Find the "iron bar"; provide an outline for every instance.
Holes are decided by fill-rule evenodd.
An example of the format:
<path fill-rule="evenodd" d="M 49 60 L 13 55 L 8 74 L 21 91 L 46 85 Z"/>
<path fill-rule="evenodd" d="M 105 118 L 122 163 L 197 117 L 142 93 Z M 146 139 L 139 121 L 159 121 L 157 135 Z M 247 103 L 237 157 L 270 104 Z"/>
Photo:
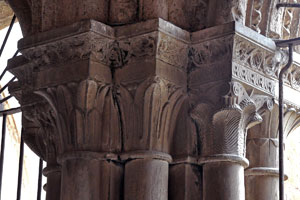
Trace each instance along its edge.
<path fill-rule="evenodd" d="M 16 18 L 15 14 L 12 19 L 9 27 L 5 37 L 2 44 L 0 51 L 0 58 L 2 54 L 6 44 L 11 31 L 15 22 Z"/>
<path fill-rule="evenodd" d="M 300 8 L 300 4 L 298 3 L 278 3 L 276 6 L 277 9 L 282 7 L 293 8 Z"/>
<path fill-rule="evenodd" d="M 3 169 L 4 161 L 5 149 L 6 127 L 6 123 L 7 115 L 5 114 L 3 115 L 2 130 L 1 146 L 0 163 L 0 200 L 1 200 L 2 185 Z"/>
<path fill-rule="evenodd" d="M 7 71 L 7 66 L 2 72 L 0 76 L 0 82 Z M 12 58 L 16 57 L 19 52 L 19 50 L 17 50 L 13 56 Z"/>
<path fill-rule="evenodd" d="M 16 107 L 18 108 L 14 108 L 0 111 L 0 116 L 9 115 L 10 115 L 21 112 L 21 107 Z"/>
<path fill-rule="evenodd" d="M 283 78 L 285 74 L 292 64 L 293 60 L 293 43 L 288 43 L 289 53 L 289 57 L 288 62 L 284 68 L 280 71 L 279 78 L 279 192 L 280 200 L 284 200 L 284 148 L 283 139 L 284 141 L 283 134 L 284 136 L 283 129 L 283 119 L 284 115 L 283 104 Z"/>
<path fill-rule="evenodd" d="M 6 101 L 13 97 L 14 96 L 10 95 L 2 99 L 0 99 L 0 104 L 1 104 Z"/>
<path fill-rule="evenodd" d="M 289 44 L 292 44 L 294 46 L 300 45 L 300 39 L 298 38 L 292 38 L 294 39 L 282 40 L 274 40 L 274 41 L 276 44 L 276 46 L 282 48 L 289 47 Z"/>
<path fill-rule="evenodd" d="M 38 181 L 37 196 L 37 200 L 41 200 L 41 196 L 42 182 L 42 176 L 43 164 L 43 160 L 44 159 L 40 158 L 39 163 L 39 170 Z"/>
<path fill-rule="evenodd" d="M 7 84 L 0 89 L 0 95 L 8 86 L 8 85 L 16 79 L 16 77 L 13 77 Z"/>
<path fill-rule="evenodd" d="M 24 143 L 23 136 L 23 132 L 22 130 L 21 135 L 20 147 L 19 160 L 19 164 L 18 179 L 17 194 L 17 198 L 15 199 L 20 200 L 21 196 L 22 186 L 22 182 L 23 166 L 24 150 Z"/>

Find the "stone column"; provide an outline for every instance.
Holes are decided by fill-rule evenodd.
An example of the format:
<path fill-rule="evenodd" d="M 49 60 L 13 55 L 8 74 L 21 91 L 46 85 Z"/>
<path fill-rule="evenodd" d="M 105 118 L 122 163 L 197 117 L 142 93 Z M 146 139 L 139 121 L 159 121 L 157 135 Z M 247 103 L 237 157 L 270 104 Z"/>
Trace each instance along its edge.
<path fill-rule="evenodd" d="M 168 184 L 169 164 L 172 160 L 169 151 L 177 116 L 183 100 L 186 89 L 186 79 L 185 68 L 187 64 L 187 58 L 180 58 L 180 54 L 187 54 L 187 47 L 188 33 L 163 20 L 153 20 L 137 24 L 114 28 L 92 20 L 86 20 L 66 27 L 22 39 L 18 44 L 24 56 L 11 60 L 10 65 L 10 71 L 18 77 L 22 92 L 27 87 L 47 101 L 54 119 L 48 123 L 53 125 L 57 131 L 57 137 L 54 144 L 59 144 L 60 150 L 56 157 L 56 161 L 61 165 L 61 200 L 98 199 L 118 199 L 122 198 L 129 199 L 137 198 L 151 200 L 168 198 Z M 125 173 L 123 186 L 123 173 Z M 28 72 L 28 76 L 22 76 Z M 46 146 L 50 144 L 45 141 Z"/>
<path fill-rule="evenodd" d="M 125 163 L 125 167 L 124 186 L 124 200 L 138 199 L 153 200 L 157 199 L 168 200 L 168 188 L 169 166 L 170 158 L 168 155 L 165 159 L 163 155 L 155 155 L 155 153 L 152 155 L 142 155 L 141 158 L 136 158 Z"/>
<path fill-rule="evenodd" d="M 279 157 L 278 150 L 278 105 L 275 105 L 274 110 L 265 112 L 263 118 L 263 123 L 257 126 L 250 129 L 247 140 L 247 157 L 251 163 L 245 172 L 246 200 L 258 199 L 257 200 L 279 199 L 279 182 L 278 155 Z M 286 111 L 284 114 L 284 131 L 285 137 L 297 127 L 299 126 L 299 115 L 292 109 L 287 104 Z"/>
<path fill-rule="evenodd" d="M 45 169 L 44 167 L 43 174 L 47 179 L 47 182 L 45 186 L 46 196 L 46 200 L 55 200 L 60 199 L 61 189 L 61 167 L 58 165 L 49 165 L 49 163 Z"/>
<path fill-rule="evenodd" d="M 49 105 L 39 97 L 29 91 L 25 91 L 21 92 L 17 90 L 13 90 L 11 87 L 11 93 L 18 97 L 19 102 L 22 102 L 23 108 L 22 106 L 23 115 L 22 124 L 23 136 L 24 140 L 29 147 L 39 156 L 45 161 L 47 162 L 47 167 L 43 169 L 43 173 L 47 178 L 47 182 L 44 188 L 46 192 L 46 200 L 55 200 L 60 199 L 61 183 L 61 166 L 57 162 L 56 157 L 60 152 L 60 144 L 57 139 L 58 135 L 56 128 L 53 123 L 54 117 L 51 109 Z"/>
<path fill-rule="evenodd" d="M 123 169 L 122 165 L 109 160 L 103 155 L 99 155 L 98 153 L 90 152 L 73 152 L 65 155 L 59 159 L 62 166 L 61 189 L 61 199 L 66 200 L 70 200 L 93 199 L 93 200 L 100 199 L 106 199 L 117 200 L 121 199 L 122 184 L 121 180 L 123 176 Z"/>
<path fill-rule="evenodd" d="M 257 126 L 250 129 L 247 140 L 247 157 L 250 162 L 250 166 L 246 169 L 245 174 L 246 198 L 248 200 L 250 200 L 254 198 L 260 200 L 275 199 L 273 200 L 279 199 L 279 195 L 278 190 L 279 187 L 278 182 L 279 182 L 278 177 L 279 173 L 278 168 L 278 141 L 277 137 L 278 133 L 278 106 L 274 106 L 276 107 L 271 111 L 266 112 L 263 117 L 263 123 Z"/>
<path fill-rule="evenodd" d="M 206 200 L 222 199 L 227 200 L 238 200 L 245 199 L 244 174 L 244 170 L 248 165 L 248 161 L 245 157 L 245 144 L 247 129 L 262 121 L 262 117 L 258 114 L 258 110 L 262 108 L 264 102 L 270 101 L 271 99 L 267 97 L 253 96 L 249 96 L 241 84 L 233 81 L 230 85 L 230 90 L 224 97 L 224 106 L 222 109 L 215 111 L 215 108 L 208 104 L 202 103 L 195 106 L 191 113 L 191 117 L 194 119 L 198 126 L 203 128 L 202 143 L 202 156 L 199 161 L 203 166 L 203 199 Z M 210 113 L 212 114 L 204 115 L 201 113 Z M 216 188 L 218 188 L 218 192 L 215 192 Z"/>
<path fill-rule="evenodd" d="M 135 36 L 130 38 L 132 51 L 128 54 L 133 57 L 128 61 L 128 65 L 116 71 L 116 80 L 120 81 L 119 96 L 120 108 L 122 116 L 124 147 L 121 158 L 125 163 L 124 192 L 124 197 L 126 200 L 137 199 L 154 200 L 159 199 L 164 200 L 168 200 L 168 188 L 169 164 L 172 160 L 170 153 L 170 144 L 174 134 L 174 129 L 179 110 L 185 97 L 186 87 L 186 71 L 187 57 L 180 58 L 180 54 L 187 54 L 187 47 L 188 33 L 182 30 L 165 21 L 158 20 L 153 27 L 150 22 L 146 22 L 142 25 L 150 29 L 150 33 Z M 139 48 L 143 48 L 143 54 L 135 50 Z M 119 46 L 123 45 L 123 41 L 121 41 Z"/>
<path fill-rule="evenodd" d="M 171 154 L 173 158 L 173 162 L 170 166 L 169 175 L 169 200 L 202 200 L 203 193 L 202 166 L 198 162 L 198 158 L 201 152 L 201 144 L 199 135 L 196 133 L 197 127 L 193 127 L 193 120 L 189 117 L 188 113 L 189 107 L 189 103 L 187 99 L 181 108 L 176 125 L 173 140 L 171 146 Z"/>

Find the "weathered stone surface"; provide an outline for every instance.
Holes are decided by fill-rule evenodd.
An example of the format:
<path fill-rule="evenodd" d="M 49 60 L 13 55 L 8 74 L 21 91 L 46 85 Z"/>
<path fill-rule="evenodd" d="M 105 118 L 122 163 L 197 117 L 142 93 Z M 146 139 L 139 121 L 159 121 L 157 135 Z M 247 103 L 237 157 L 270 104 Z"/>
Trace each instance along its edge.
<path fill-rule="evenodd" d="M 9 61 L 9 70 L 18 78 L 18 82 L 11 84 L 10 89 L 22 105 L 24 118 L 23 125 L 29 146 L 51 164 L 61 166 L 61 170 L 49 174 L 49 191 L 59 191 L 53 185 L 61 180 L 61 200 L 98 199 L 127 199 L 165 200 L 169 199 L 242 200 L 255 190 L 259 194 L 264 191 L 273 192 L 277 183 L 275 177 L 277 158 L 275 132 L 265 133 L 265 122 L 273 122 L 274 118 L 270 114 L 273 107 L 278 74 L 286 60 L 286 53 L 277 49 L 273 41 L 259 34 L 289 37 L 297 34 L 293 29 L 298 22 L 288 18 L 296 15 L 292 10 L 276 11 L 266 7 L 277 1 L 246 1 L 242 0 L 214 1 L 197 0 L 189 1 L 126 0 L 112 1 L 104 0 L 74 1 L 28 1 L 9 0 L 20 20 L 25 37 L 18 43 L 22 55 Z M 299 83 L 298 62 L 294 62 L 293 68 L 285 76 L 285 86 L 298 90 Z M 288 112 L 285 116 L 295 120 L 285 127 L 290 131 L 298 126 L 297 114 Z M 271 12 L 278 18 L 283 17 L 286 22 L 283 26 L 267 19 Z M 257 189 L 254 184 L 263 177 L 268 177 L 261 182 L 270 183 L 269 187 Z M 247 138 L 247 130 L 264 121 L 257 129 L 251 129 Z M 245 23 L 254 30 L 244 27 Z M 244 176 L 247 184 L 245 193 Z M 266 159 L 269 150 L 271 156 Z"/>
<path fill-rule="evenodd" d="M 65 155 L 61 158 L 60 162 L 62 166 L 61 189 L 61 199 L 68 200 L 80 200 L 85 199 L 98 200 L 100 197 L 104 199 L 117 200 L 121 199 L 122 184 L 121 183 L 123 174 L 123 170 L 122 166 L 116 163 L 109 161 L 99 159 L 99 156 L 91 154 L 84 152 L 82 154 L 78 152 L 80 155 Z"/>
<path fill-rule="evenodd" d="M 170 165 L 169 191 L 169 199 L 176 200 L 198 200 L 200 196 L 201 198 L 202 196 L 202 187 L 203 189 L 202 180 L 202 167 L 196 165 L 183 163 L 181 164 Z"/>
<path fill-rule="evenodd" d="M 137 199 L 152 200 L 160 199 L 163 200 L 168 200 L 168 162 L 160 160 L 151 159 L 135 159 L 137 160 L 128 161 L 125 165 L 124 188 L 124 199 L 127 200 Z"/>
<path fill-rule="evenodd" d="M 46 178 L 47 177 L 46 191 L 46 199 L 49 200 L 55 200 L 60 199 L 61 192 L 61 167 L 58 165 L 49 165 L 49 163 L 48 163 L 46 168 L 43 170 L 43 174 Z"/>
<path fill-rule="evenodd" d="M 236 163 L 226 162 L 220 163 L 210 163 L 203 166 L 203 199 L 208 200 L 216 200 L 220 199 L 229 200 L 238 200 L 245 199 L 244 176 L 244 167 Z"/>

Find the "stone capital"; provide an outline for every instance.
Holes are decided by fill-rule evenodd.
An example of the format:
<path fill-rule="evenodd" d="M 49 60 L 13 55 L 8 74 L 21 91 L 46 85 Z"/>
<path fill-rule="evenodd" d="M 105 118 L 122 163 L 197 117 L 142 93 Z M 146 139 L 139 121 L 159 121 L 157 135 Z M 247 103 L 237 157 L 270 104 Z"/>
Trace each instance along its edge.
<path fill-rule="evenodd" d="M 141 151 L 155 151 L 169 153 L 169 141 L 172 136 L 180 106 L 186 97 L 186 74 L 187 58 L 179 55 L 187 54 L 189 33 L 163 20 L 159 19 L 121 27 L 111 27 L 92 20 L 87 20 L 59 29 L 26 37 L 19 42 L 19 47 L 23 55 L 9 61 L 9 70 L 17 76 L 19 90 L 29 91 L 42 97 L 50 105 L 55 117 L 54 125 L 57 129 L 62 147 L 62 153 L 73 151 L 111 152 L 115 153 Z"/>
<path fill-rule="evenodd" d="M 263 121 L 262 120 L 261 113 L 266 109 L 273 109 L 273 101 L 271 97 L 253 94 L 249 94 L 241 84 L 237 82 L 231 82 L 229 85 L 229 90 L 226 95 L 223 96 L 223 105 L 216 105 L 200 102 L 194 107 L 190 113 L 190 115 L 201 129 L 202 145 L 202 156 L 206 156 L 222 154 L 228 154 L 243 157 L 245 156 L 246 140 L 246 134 L 248 129 Z"/>

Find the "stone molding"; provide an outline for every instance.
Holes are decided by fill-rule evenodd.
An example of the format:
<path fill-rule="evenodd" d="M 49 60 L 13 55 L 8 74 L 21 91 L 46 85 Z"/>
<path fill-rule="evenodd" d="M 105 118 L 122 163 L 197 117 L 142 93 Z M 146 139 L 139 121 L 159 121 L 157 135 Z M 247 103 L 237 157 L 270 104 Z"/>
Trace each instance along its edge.
<path fill-rule="evenodd" d="M 255 167 L 253 168 L 249 168 L 245 170 L 245 176 L 270 176 L 279 177 L 279 170 L 278 168 L 264 167 Z M 288 176 L 286 174 L 285 177 L 285 181 L 288 180 Z"/>
<path fill-rule="evenodd" d="M 61 172 L 61 166 L 57 165 L 51 165 L 53 166 L 48 166 L 43 169 L 43 175 L 47 177 L 49 174 L 57 172 Z"/>
<path fill-rule="evenodd" d="M 237 156 L 230 154 L 219 154 L 211 156 L 201 158 L 199 162 L 201 164 L 213 163 L 228 162 L 233 163 L 237 163 L 246 168 L 249 166 L 249 162 L 246 158 L 238 156 Z"/>

